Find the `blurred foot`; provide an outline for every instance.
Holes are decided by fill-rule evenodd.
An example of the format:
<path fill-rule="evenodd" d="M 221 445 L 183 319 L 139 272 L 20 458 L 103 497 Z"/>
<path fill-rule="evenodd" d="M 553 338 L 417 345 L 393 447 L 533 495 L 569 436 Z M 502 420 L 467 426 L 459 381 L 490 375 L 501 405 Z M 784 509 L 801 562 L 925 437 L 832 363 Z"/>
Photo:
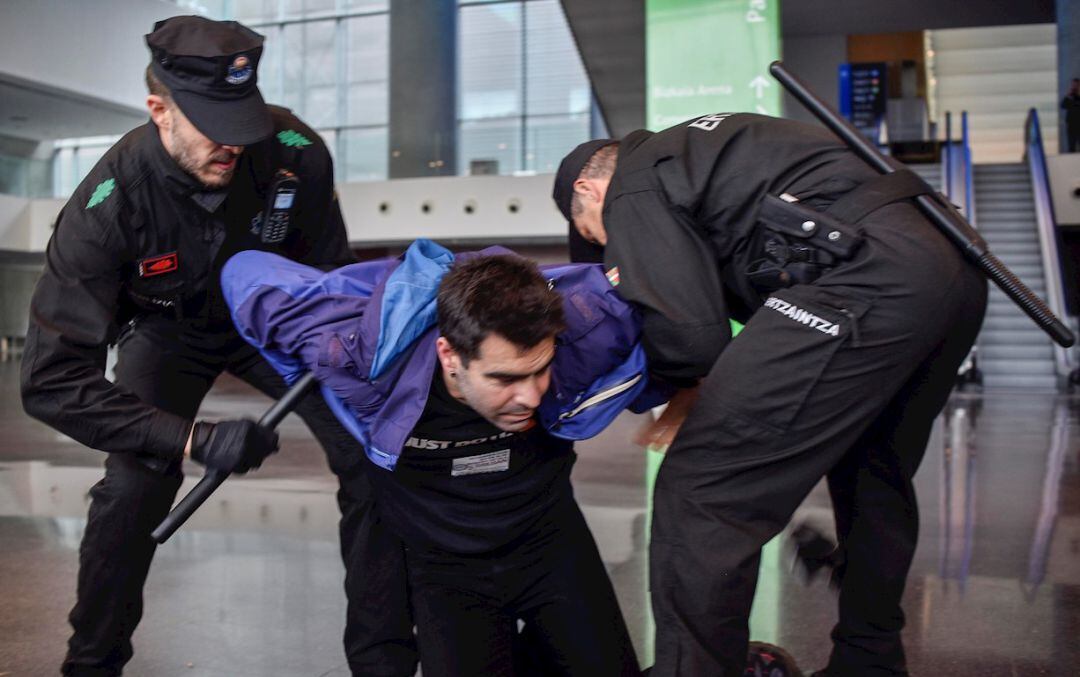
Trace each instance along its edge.
<path fill-rule="evenodd" d="M 836 543 L 816 528 L 806 523 L 795 528 L 788 539 L 794 554 L 793 568 L 807 584 L 819 577 L 827 578 L 833 588 L 839 588 L 839 577 L 843 564 L 843 557 Z"/>

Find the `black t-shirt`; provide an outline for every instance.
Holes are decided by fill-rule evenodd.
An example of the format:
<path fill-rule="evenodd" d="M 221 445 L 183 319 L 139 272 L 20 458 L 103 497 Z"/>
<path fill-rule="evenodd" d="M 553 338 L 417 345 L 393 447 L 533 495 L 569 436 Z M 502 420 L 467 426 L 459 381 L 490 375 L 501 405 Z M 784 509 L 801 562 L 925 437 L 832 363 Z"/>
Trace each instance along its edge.
<path fill-rule="evenodd" d="M 502 431 L 450 395 L 437 366 L 425 410 L 406 442 L 394 471 L 373 470 L 378 509 L 382 517 L 410 547 L 420 550 L 465 554 L 484 554 L 513 542 L 547 519 L 555 505 L 571 495 L 569 476 L 575 457 L 571 442 L 552 437 L 539 424 L 519 434 Z"/>

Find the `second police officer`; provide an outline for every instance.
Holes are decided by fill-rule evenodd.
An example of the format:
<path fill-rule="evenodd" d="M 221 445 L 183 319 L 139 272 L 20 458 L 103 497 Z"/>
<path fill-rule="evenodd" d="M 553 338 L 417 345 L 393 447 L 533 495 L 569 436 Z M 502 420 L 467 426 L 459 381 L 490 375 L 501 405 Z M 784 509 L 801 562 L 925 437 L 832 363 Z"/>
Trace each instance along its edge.
<path fill-rule="evenodd" d="M 752 114 L 720 114 L 701 117 L 660 132 L 636 131 L 618 142 L 608 139 L 583 143 L 562 161 L 553 193 L 558 207 L 585 240 L 602 246 L 609 281 L 643 312 L 645 347 L 654 373 L 699 392 L 689 416 L 674 403 L 657 424 L 656 440 L 663 443 L 686 417 L 662 464 L 656 484 L 650 558 L 651 594 L 657 629 L 654 677 L 743 675 L 749 623 L 762 546 L 782 530 L 798 505 L 822 477 L 827 477 L 844 564 L 840 567 L 839 619 L 832 633 L 833 651 L 822 676 L 906 675 L 900 632 L 905 621 L 900 602 L 917 541 L 918 517 L 912 477 L 922 458 L 934 418 L 941 410 L 981 324 L 986 302 L 986 280 L 921 213 L 910 199 L 930 189 L 908 170 L 881 177 L 823 128 Z M 747 324 L 732 340 L 730 318 Z"/>

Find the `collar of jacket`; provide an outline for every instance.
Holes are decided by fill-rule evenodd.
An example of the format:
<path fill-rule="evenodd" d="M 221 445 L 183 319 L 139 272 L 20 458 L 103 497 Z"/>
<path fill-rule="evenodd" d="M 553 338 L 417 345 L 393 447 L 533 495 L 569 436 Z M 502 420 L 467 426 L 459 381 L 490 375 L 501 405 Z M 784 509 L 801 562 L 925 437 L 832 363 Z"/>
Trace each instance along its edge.
<path fill-rule="evenodd" d="M 619 143 L 619 150 L 614 171 L 603 207 L 603 212 L 606 216 L 615 196 L 619 195 L 624 190 L 627 179 L 627 166 L 631 166 L 626 161 L 627 157 L 643 143 L 654 135 L 650 130 L 639 129 L 622 138 Z M 631 168 L 628 173 L 635 173 Z"/>
<path fill-rule="evenodd" d="M 191 199 L 207 212 L 212 213 L 218 209 L 228 196 L 228 188 L 209 190 L 200 182 L 181 168 L 164 147 L 157 127 L 151 120 L 146 126 L 144 141 L 152 170 L 162 178 L 165 185 L 177 195 Z M 237 173 L 241 170 L 240 164 L 244 158 L 243 154 L 238 160 Z"/>
<path fill-rule="evenodd" d="M 514 253 L 498 245 L 476 252 L 463 252 L 456 257 L 445 247 L 427 239 L 417 239 L 401 257 L 401 262 L 373 294 L 372 303 L 379 313 L 369 313 L 365 318 L 371 335 L 378 336 L 371 372 L 372 378 L 379 378 L 389 364 L 393 363 L 404 349 L 436 324 L 436 299 L 440 281 L 455 260 L 467 260 L 474 257 Z"/>
<path fill-rule="evenodd" d="M 567 327 L 559 336 L 550 386 L 537 410 L 537 419 L 551 435 L 570 440 L 586 439 L 599 433 L 624 409 L 637 402 L 639 412 L 666 401 L 670 394 L 666 388 L 649 385 L 644 348 L 640 343 L 640 320 L 632 307 L 620 298 L 607 280 L 600 265 L 568 265 L 542 266 L 543 274 L 563 296 Z M 454 261 L 514 252 L 498 246 L 454 255 L 437 243 L 419 239 L 410 246 L 391 273 L 373 290 L 370 304 L 361 321 L 360 334 L 376 345 L 368 374 L 372 384 L 384 378 L 394 385 L 388 388 L 377 412 L 367 416 L 362 426 L 350 431 L 363 440 L 369 459 L 384 469 L 393 470 L 405 441 L 425 407 L 436 362 L 435 300 L 440 280 Z M 354 418 L 339 402 L 329 402 L 339 419 Z"/>
<path fill-rule="evenodd" d="M 618 160 L 623 158 L 630 153 L 637 149 L 640 145 L 653 136 L 655 132 L 643 129 L 639 129 L 630 133 L 621 140 L 619 144 L 619 152 L 616 164 L 616 171 L 618 167 Z"/>

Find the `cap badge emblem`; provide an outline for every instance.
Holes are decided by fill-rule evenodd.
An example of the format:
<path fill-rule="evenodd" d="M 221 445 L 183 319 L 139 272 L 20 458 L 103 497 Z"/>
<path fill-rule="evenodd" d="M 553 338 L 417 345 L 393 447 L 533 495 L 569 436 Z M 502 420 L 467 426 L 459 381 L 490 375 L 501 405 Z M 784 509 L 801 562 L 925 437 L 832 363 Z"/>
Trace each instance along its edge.
<path fill-rule="evenodd" d="M 249 58 L 243 55 L 238 55 L 228 69 L 228 73 L 225 78 L 226 82 L 235 85 L 243 84 L 249 80 L 254 72 Z"/>

